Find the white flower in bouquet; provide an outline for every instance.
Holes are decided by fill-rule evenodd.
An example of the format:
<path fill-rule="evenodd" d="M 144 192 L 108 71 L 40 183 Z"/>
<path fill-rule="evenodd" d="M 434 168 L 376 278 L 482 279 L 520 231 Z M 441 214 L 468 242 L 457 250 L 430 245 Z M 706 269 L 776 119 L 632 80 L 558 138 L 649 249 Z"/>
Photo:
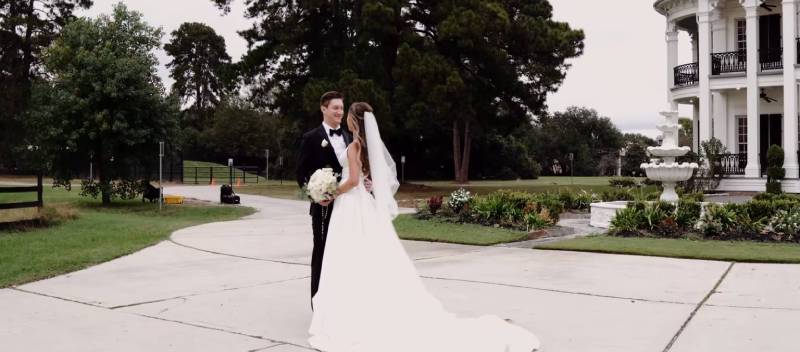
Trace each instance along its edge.
<path fill-rule="evenodd" d="M 307 194 L 316 202 L 324 201 L 333 199 L 338 185 L 337 177 L 332 168 L 323 168 L 315 171 L 312 175 L 307 185 Z"/>

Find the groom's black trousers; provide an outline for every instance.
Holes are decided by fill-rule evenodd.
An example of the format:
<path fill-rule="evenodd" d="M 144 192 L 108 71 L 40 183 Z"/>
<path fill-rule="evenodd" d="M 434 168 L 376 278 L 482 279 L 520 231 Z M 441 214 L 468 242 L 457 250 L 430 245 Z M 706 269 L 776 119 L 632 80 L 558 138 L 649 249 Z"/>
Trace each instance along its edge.
<path fill-rule="evenodd" d="M 311 267 L 312 271 L 311 282 L 311 297 L 315 296 L 318 290 L 328 230 L 332 211 L 334 205 L 333 202 L 326 207 L 324 207 L 316 203 L 311 204 L 310 215 L 312 216 L 313 238 L 314 247 L 313 245 Z M 310 305 L 313 311 L 313 300 Z"/>

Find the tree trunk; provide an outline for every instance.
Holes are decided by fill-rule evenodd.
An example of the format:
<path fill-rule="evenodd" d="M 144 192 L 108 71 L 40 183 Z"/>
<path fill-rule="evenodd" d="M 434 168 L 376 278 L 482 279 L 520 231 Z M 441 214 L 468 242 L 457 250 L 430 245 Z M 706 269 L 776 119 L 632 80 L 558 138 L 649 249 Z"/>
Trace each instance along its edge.
<path fill-rule="evenodd" d="M 109 206 L 111 202 L 111 191 L 110 182 L 106 168 L 107 168 L 106 162 L 104 161 L 102 155 L 97 162 L 97 171 L 98 175 L 99 185 L 101 192 L 102 205 L 105 207 Z"/>
<path fill-rule="evenodd" d="M 452 134 L 453 138 L 453 151 L 454 173 L 454 178 L 456 182 L 458 182 L 461 168 L 461 145 L 460 140 L 461 130 L 458 121 L 454 121 Z"/>
<path fill-rule="evenodd" d="M 463 149 L 463 154 L 461 164 L 461 173 L 459 181 L 461 183 L 468 183 L 469 181 L 470 155 L 471 157 L 471 143 L 472 137 L 470 129 L 470 121 L 465 122 Z"/>
<path fill-rule="evenodd" d="M 468 121 L 464 122 L 464 128 L 462 129 L 458 121 L 453 122 L 453 148 L 454 174 L 456 183 L 469 183 L 469 169 L 471 150 L 471 141 L 470 122 Z"/>

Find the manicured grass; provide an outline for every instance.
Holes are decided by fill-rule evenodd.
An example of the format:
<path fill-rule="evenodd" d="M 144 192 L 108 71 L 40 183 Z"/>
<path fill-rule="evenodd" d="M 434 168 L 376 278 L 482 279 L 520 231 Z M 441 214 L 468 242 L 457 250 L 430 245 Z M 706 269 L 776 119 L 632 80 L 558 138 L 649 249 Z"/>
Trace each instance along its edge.
<path fill-rule="evenodd" d="M 443 222 L 436 220 L 419 220 L 410 215 L 400 215 L 394 222 L 395 228 L 398 234 L 401 239 L 465 244 L 474 245 L 490 245 L 518 241 L 523 240 L 527 238 L 527 234 L 523 232 L 471 224 L 459 224 Z"/>
<path fill-rule="evenodd" d="M 800 263 L 800 245 L 796 244 L 758 243 L 753 242 L 696 240 L 684 239 L 634 238 L 628 238 L 603 235 L 598 235 L 540 245 L 535 248 L 540 249 L 582 251 L 593 252 L 627 254 L 637 255 L 667 257 L 744 262 L 795 263 Z"/>
<path fill-rule="evenodd" d="M 42 279 L 78 270 L 134 252 L 164 240 L 175 230 L 194 225 L 211 222 L 232 220 L 254 213 L 252 208 L 233 206 L 214 206 L 202 204 L 190 204 L 166 206 L 159 212 L 157 204 L 143 203 L 139 200 L 127 201 L 117 201 L 107 208 L 102 207 L 98 201 L 78 199 L 77 190 L 70 191 L 52 190 L 44 192 L 45 204 L 59 204 L 77 209 L 79 217 L 48 228 L 35 228 L 24 231 L 5 230 L 0 233 L 0 287 L 4 287 Z"/>

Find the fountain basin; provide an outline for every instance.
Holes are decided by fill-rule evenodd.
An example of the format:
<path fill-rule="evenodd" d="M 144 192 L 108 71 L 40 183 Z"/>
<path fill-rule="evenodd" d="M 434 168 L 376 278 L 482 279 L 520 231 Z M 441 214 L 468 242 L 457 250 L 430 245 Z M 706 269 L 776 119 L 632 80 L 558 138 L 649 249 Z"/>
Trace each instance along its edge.
<path fill-rule="evenodd" d="M 647 177 L 653 180 L 665 182 L 678 182 L 688 180 L 692 175 L 695 169 L 696 169 L 700 166 L 695 163 L 676 163 L 643 163 L 640 167 L 645 170 Z"/>
<path fill-rule="evenodd" d="M 590 225 L 594 227 L 605 228 L 609 228 L 611 220 L 616 216 L 616 212 L 627 207 L 628 201 L 612 201 L 610 202 L 599 202 L 590 204 Z"/>
<path fill-rule="evenodd" d="M 677 157 L 682 156 L 688 153 L 691 149 L 688 147 L 666 147 L 661 146 L 657 147 L 648 147 L 647 149 L 650 154 L 654 156 L 661 157 Z"/>

